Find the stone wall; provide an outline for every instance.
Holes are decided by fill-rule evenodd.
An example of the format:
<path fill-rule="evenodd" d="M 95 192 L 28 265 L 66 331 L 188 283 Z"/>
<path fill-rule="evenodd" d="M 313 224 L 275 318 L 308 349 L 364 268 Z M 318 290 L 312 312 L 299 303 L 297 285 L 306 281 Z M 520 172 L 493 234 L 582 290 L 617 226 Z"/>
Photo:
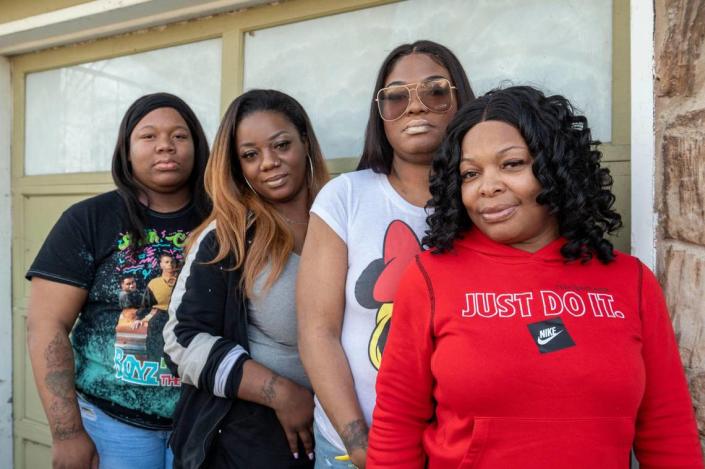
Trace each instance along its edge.
<path fill-rule="evenodd" d="M 659 216 L 659 232 L 657 238 L 658 274 L 663 286 L 672 317 L 692 395 L 702 442 L 705 449 L 705 46 L 705 0 L 655 0 L 655 77 L 656 177 L 656 206 Z"/>

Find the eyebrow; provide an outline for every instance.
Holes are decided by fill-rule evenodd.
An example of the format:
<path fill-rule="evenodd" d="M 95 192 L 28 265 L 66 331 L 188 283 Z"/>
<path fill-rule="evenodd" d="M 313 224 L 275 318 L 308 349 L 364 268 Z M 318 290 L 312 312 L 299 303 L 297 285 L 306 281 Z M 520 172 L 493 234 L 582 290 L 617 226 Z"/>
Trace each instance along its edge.
<path fill-rule="evenodd" d="M 268 139 L 270 142 L 274 140 L 278 137 L 284 134 L 288 134 L 288 130 L 280 130 L 269 137 Z M 238 147 L 250 147 L 255 146 L 255 144 L 251 142 L 243 142 L 238 145 Z"/>
<path fill-rule="evenodd" d="M 504 154 L 510 151 L 511 150 L 515 150 L 517 149 L 522 150 L 526 150 L 528 153 L 528 149 L 526 146 L 514 145 L 510 145 L 498 151 L 495 156 L 499 156 Z M 474 159 L 470 156 L 462 156 L 460 162 L 466 161 L 469 162 L 474 162 Z"/>
<path fill-rule="evenodd" d="M 440 75 L 432 75 L 418 81 L 421 82 L 436 79 L 446 79 L 450 81 L 450 79 L 444 76 Z M 387 87 L 401 85 L 407 84 L 407 83 L 403 81 L 397 80 L 398 81 L 391 82 L 385 85 L 385 87 Z"/>
<path fill-rule="evenodd" d="M 157 127 L 154 125 L 150 124 L 146 124 L 144 125 L 139 127 L 135 130 L 155 129 Z M 179 124 L 177 124 L 170 128 L 173 129 L 181 129 L 188 130 L 190 129 L 186 126 Z"/>

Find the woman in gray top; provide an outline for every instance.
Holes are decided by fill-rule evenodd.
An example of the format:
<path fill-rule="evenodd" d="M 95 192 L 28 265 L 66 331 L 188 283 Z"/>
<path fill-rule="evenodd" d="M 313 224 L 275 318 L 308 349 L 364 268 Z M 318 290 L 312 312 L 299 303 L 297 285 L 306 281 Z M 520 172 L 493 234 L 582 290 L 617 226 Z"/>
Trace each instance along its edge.
<path fill-rule="evenodd" d="M 317 192 L 329 177 L 310 121 L 300 104 L 286 94 L 270 90 L 252 90 L 237 98 L 228 109 L 218 130 L 206 176 L 206 189 L 213 200 L 213 212 L 194 233 L 184 268 L 174 289 L 165 334 L 165 352 L 178 369 L 184 389 L 176 414 L 173 446 L 176 467 L 260 467 L 285 468 L 312 467 L 313 453 L 312 421 L 313 401 L 310 384 L 298 356 L 296 336 L 295 278 L 308 221 L 308 211 Z"/>

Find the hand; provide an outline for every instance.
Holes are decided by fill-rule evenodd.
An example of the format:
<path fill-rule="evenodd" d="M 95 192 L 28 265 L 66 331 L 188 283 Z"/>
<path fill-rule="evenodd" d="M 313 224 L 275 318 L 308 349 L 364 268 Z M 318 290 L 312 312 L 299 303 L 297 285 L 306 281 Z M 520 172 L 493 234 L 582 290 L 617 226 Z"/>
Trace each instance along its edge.
<path fill-rule="evenodd" d="M 360 469 L 364 469 L 366 464 L 366 449 L 359 448 L 354 451 L 350 454 L 350 461 L 356 468 Z"/>
<path fill-rule="evenodd" d="M 53 469 L 98 469 L 99 465 L 99 457 L 93 442 L 85 431 L 81 430 L 69 439 L 55 440 L 52 449 L 52 465 Z"/>
<path fill-rule="evenodd" d="M 277 393 L 272 406 L 280 423 L 284 430 L 293 456 L 298 459 L 298 438 L 302 442 L 306 453 L 305 457 L 312 458 L 314 446 L 312 433 L 313 417 L 313 395 L 306 389 L 284 378 L 276 377 L 281 391 Z"/>

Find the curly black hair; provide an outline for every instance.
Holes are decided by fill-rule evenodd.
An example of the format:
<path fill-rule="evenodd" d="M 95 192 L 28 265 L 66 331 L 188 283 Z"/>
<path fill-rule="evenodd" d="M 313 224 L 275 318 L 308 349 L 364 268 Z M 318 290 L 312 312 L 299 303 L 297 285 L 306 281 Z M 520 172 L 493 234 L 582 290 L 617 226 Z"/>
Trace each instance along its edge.
<path fill-rule="evenodd" d="M 615 231 L 622 226 L 620 215 L 612 209 L 615 199 L 611 189 L 613 181 L 608 169 L 600 166 L 602 154 L 597 148 L 600 142 L 592 140 L 586 117 L 576 114 L 570 102 L 561 95 L 547 96 L 539 90 L 528 86 L 514 86 L 491 91 L 460 109 L 447 127 L 447 135 L 433 160 L 430 187 L 432 197 L 427 206 L 433 210 L 427 219 L 428 227 L 423 243 L 435 253 L 442 253 L 452 249 L 454 240 L 458 239 L 473 226 L 461 198 L 461 180 L 459 170 L 462 140 L 470 129 L 484 121 L 500 121 L 515 127 L 523 137 L 533 158 L 532 169 L 542 188 L 537 198 L 537 202 L 548 207 L 550 214 L 556 217 L 560 235 L 567 239 L 560 252 L 565 260 L 586 262 L 595 256 L 605 264 L 614 259 L 614 247 L 604 236 Z"/>

